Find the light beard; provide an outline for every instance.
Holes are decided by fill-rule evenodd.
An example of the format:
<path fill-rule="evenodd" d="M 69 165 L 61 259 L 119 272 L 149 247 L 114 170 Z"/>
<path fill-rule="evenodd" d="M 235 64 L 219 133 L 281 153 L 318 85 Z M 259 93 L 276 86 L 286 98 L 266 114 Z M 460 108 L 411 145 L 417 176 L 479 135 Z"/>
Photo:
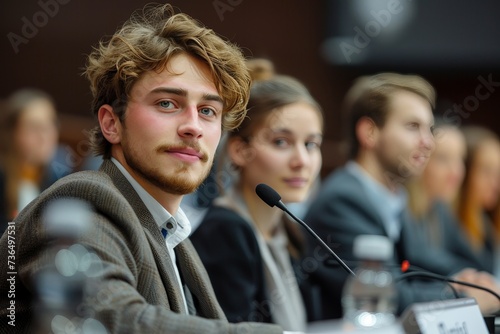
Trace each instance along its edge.
<path fill-rule="evenodd" d="M 190 177 L 189 166 L 185 163 L 179 162 L 177 166 L 173 167 L 171 172 L 167 174 L 162 172 L 160 168 L 147 166 L 138 159 L 138 155 L 133 152 L 129 153 L 127 150 L 123 150 L 124 159 L 131 169 L 147 181 L 167 193 L 177 195 L 185 195 L 194 192 L 206 178 L 209 174 L 212 161 L 202 160 L 206 167 L 205 170 L 194 178 Z"/>
<path fill-rule="evenodd" d="M 376 150 L 376 155 L 382 169 L 385 182 L 391 187 L 404 183 L 413 176 L 413 170 L 408 168 L 407 164 L 409 164 L 408 158 L 403 157 L 401 153 L 394 157 L 386 153 L 388 151 L 386 148 L 385 142 L 382 141 L 380 146 Z"/>

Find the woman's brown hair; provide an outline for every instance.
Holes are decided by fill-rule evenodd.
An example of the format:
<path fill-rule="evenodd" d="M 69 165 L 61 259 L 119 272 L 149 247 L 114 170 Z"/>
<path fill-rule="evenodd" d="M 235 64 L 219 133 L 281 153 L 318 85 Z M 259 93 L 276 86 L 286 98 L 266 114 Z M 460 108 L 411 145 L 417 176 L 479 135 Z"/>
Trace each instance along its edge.
<path fill-rule="evenodd" d="M 491 141 L 496 142 L 500 148 L 500 142 L 499 138 L 495 133 L 488 129 L 480 126 L 464 126 L 462 129 L 466 139 L 467 149 L 467 153 L 465 161 L 465 177 L 460 192 L 457 204 L 457 213 L 462 226 L 472 245 L 476 248 L 480 248 L 485 242 L 488 236 L 485 227 L 484 218 L 494 214 L 478 206 L 472 199 L 470 187 L 470 182 L 476 157 L 478 151 L 485 142 Z"/>

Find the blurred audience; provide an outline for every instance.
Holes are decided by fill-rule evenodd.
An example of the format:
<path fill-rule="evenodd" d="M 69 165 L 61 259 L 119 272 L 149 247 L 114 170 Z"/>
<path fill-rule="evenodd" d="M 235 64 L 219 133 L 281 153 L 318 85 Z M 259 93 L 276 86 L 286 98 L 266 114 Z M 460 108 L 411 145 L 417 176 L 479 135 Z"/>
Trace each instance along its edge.
<path fill-rule="evenodd" d="M 422 174 L 435 145 L 433 136 L 435 92 L 431 84 L 419 76 L 390 73 L 382 73 L 359 78 L 346 95 L 345 112 L 349 117 L 350 161 L 343 167 L 335 171 L 324 181 L 317 197 L 304 219 L 342 259 L 356 261 L 353 252 L 353 242 L 358 235 L 365 234 L 388 236 L 394 243 L 394 255 L 388 264 L 396 278 L 401 275 L 400 265 L 405 260 L 418 267 L 441 275 L 453 275 L 457 279 L 466 279 L 470 282 L 480 281 L 493 289 L 498 289 L 491 275 L 479 275 L 476 270 L 467 268 L 463 261 L 436 247 L 423 247 L 426 243 L 423 234 L 416 229 L 408 207 L 406 191 L 403 186 L 409 179 Z M 309 279 L 321 289 L 321 319 L 342 318 L 341 293 L 348 273 L 338 266 L 330 266 L 322 260 L 321 249 L 315 240 L 309 239 L 306 257 L 317 259 L 318 268 L 310 273 Z M 412 303 L 455 298 L 444 282 L 420 279 L 399 281 L 397 285 L 398 315 Z M 500 305 L 497 299 L 473 289 L 461 289 L 463 293 L 476 298 L 483 313 L 487 314 L 498 311 Z"/>
<path fill-rule="evenodd" d="M 434 129 L 435 139 L 435 148 L 422 175 L 414 178 L 406 184 L 408 192 L 408 203 L 415 220 L 416 225 L 423 234 L 428 244 L 442 249 L 455 256 L 466 265 L 481 270 L 489 270 L 482 258 L 476 255 L 470 246 L 462 230 L 454 211 L 453 206 L 456 201 L 459 190 L 464 178 L 465 170 L 464 162 L 466 154 L 466 145 L 464 136 L 458 127 L 437 121 Z"/>
<path fill-rule="evenodd" d="M 40 89 L 25 88 L 15 92 L 6 100 L 1 127 L 3 136 L 2 158 L 0 172 L 0 191 L 4 199 L 1 216 L 6 218 L 2 220 L 2 232 L 5 227 L 3 223 L 7 220 L 12 220 L 17 214 L 22 209 L 42 191 L 59 178 L 69 173 L 52 164 L 57 154 L 59 137 L 58 119 L 54 101 L 50 95 Z"/>
<path fill-rule="evenodd" d="M 296 262 L 303 250 L 303 236 L 301 227 L 287 218 L 282 211 L 270 207 L 256 195 L 255 188 L 260 183 L 268 184 L 283 196 L 283 202 L 300 202 L 305 200 L 318 177 L 322 160 L 320 148 L 322 142 L 323 122 L 321 108 L 304 86 L 294 78 L 274 74 L 272 64 L 268 60 L 255 59 L 248 62 L 254 78 L 248 105 L 248 116 L 237 130 L 228 133 L 226 147 L 219 161 L 219 166 L 223 169 L 228 158 L 236 179 L 213 202 L 200 225 L 190 237 L 208 272 L 218 299 L 230 322 L 238 322 L 247 320 L 277 323 L 287 330 L 304 331 L 307 320 L 306 308 L 300 289 L 304 287 L 294 271 Z M 225 177 L 226 172 L 222 171 L 217 175 Z"/>
<path fill-rule="evenodd" d="M 498 226 L 494 226 L 493 221 L 494 211 L 499 202 L 500 188 L 500 142 L 498 136 L 487 128 L 476 126 L 467 126 L 462 129 L 466 138 L 467 154 L 465 161 L 465 178 L 459 194 L 457 212 L 459 219 L 471 245 L 477 254 L 486 263 L 488 271 L 493 272 L 495 260 L 494 256 L 498 241 Z"/>

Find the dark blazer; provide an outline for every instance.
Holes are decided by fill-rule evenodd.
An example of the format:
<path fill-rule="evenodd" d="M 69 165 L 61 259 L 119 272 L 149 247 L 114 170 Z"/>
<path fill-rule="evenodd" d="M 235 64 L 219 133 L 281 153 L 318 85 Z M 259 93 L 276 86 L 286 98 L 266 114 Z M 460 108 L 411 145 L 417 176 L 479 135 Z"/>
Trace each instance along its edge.
<path fill-rule="evenodd" d="M 208 273 L 218 300 L 227 317 L 230 322 L 252 321 L 267 322 L 272 322 L 269 308 L 264 275 L 263 262 L 255 234 L 250 225 L 238 214 L 230 209 L 218 206 L 212 206 L 207 213 L 202 222 L 193 233 L 190 238 L 200 257 Z"/>
<path fill-rule="evenodd" d="M 190 241 L 186 240 L 175 248 L 177 264 L 184 283 L 189 292 L 186 296 L 190 305 L 196 307 L 196 312 L 190 307 L 191 315 L 186 314 L 181 292 L 175 277 L 174 268 L 161 233 L 152 216 L 131 185 L 111 161 L 105 159 L 99 171 L 90 171 L 75 173 L 58 181 L 23 210 L 15 220 L 16 264 L 16 333 L 34 333 L 34 318 L 33 305 L 34 283 L 32 279 L 46 262 L 51 260 L 48 256 L 45 232 L 41 225 L 40 217 L 50 200 L 65 197 L 74 197 L 89 202 L 95 210 L 88 231 L 78 240 L 81 244 L 95 251 L 102 261 L 103 265 L 101 280 L 95 291 L 95 300 L 89 304 L 95 309 L 96 318 L 104 323 L 110 333 L 277 333 L 283 332 L 278 326 L 254 323 L 230 324 L 226 319 L 217 301 L 206 272 Z M 8 300 L 7 295 L 8 286 L 5 275 L 8 271 L 6 261 L 0 261 L 0 300 L 1 333 L 11 333 L 13 328 L 6 325 Z M 6 256 L 8 249 L 7 233 L 0 240 L 0 253 Z M 105 302 L 101 302 L 105 294 Z"/>
<path fill-rule="evenodd" d="M 341 259 L 349 261 L 355 260 L 352 251 L 354 238 L 361 234 L 387 235 L 382 220 L 368 198 L 360 181 L 345 169 L 341 168 L 325 180 L 315 200 L 309 209 L 304 219 L 316 232 L 337 254 Z M 402 228 L 399 242 L 395 243 L 393 259 L 388 263 L 395 276 L 400 276 L 399 266 L 403 260 L 409 260 L 411 264 L 418 266 L 436 273 L 446 275 L 457 272 L 465 266 L 460 260 L 446 253 L 431 247 L 426 247 L 422 232 L 415 227 L 407 210 L 401 216 Z M 328 257 L 315 240 L 309 239 L 307 257 L 315 260 L 315 266 L 311 266 L 310 281 L 319 287 L 322 301 L 320 307 L 321 313 L 316 320 L 342 317 L 341 296 L 343 286 L 348 274 L 339 266 L 325 266 L 324 259 Z M 443 284 L 434 282 L 413 280 L 400 282 L 396 284 L 399 301 L 398 313 L 402 312 L 407 306 L 415 302 L 441 299 L 449 293 Z"/>
<path fill-rule="evenodd" d="M 200 257 L 208 273 L 218 300 L 226 316 L 230 322 L 252 321 L 263 322 L 273 322 L 270 310 L 270 302 L 273 297 L 269 292 L 265 278 L 263 260 L 255 233 L 249 223 L 235 211 L 225 207 L 213 205 L 209 209 L 202 222 L 193 233 L 190 238 Z M 289 256 L 307 313 L 318 312 L 312 308 L 318 303 L 315 299 L 308 281 L 304 279 L 304 270 L 302 264 L 295 257 Z M 292 231 L 287 228 L 289 222 L 283 221 L 290 243 L 300 248 L 300 239 L 302 235 L 300 230 Z"/>

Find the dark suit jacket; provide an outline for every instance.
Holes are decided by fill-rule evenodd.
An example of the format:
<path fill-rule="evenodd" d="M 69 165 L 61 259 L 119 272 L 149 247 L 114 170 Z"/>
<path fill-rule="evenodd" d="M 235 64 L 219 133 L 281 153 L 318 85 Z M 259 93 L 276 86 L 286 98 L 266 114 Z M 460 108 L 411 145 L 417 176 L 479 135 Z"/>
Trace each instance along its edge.
<path fill-rule="evenodd" d="M 228 323 L 217 301 L 206 272 L 190 241 L 186 240 L 175 248 L 178 267 L 184 283 L 189 290 L 188 304 L 196 306 L 197 316 L 186 314 L 181 292 L 175 277 L 174 269 L 162 235 L 152 216 L 130 184 L 111 161 L 105 159 L 100 170 L 76 173 L 58 181 L 23 210 L 16 219 L 16 309 L 16 333 L 32 333 L 34 318 L 33 305 L 34 283 L 32 279 L 48 261 L 54 261 L 48 256 L 45 232 L 41 224 L 41 214 L 51 199 L 69 197 L 79 198 L 91 204 L 94 210 L 88 231 L 78 240 L 81 244 L 95 251 L 103 262 L 101 281 L 95 290 L 94 301 L 89 305 L 95 309 L 97 319 L 104 323 L 110 333 L 241 333 L 282 333 L 278 326 L 253 323 L 232 324 Z M 2 320 L 1 333 L 11 333 L 13 328 L 5 324 L 7 317 L 7 294 L 8 286 L 5 275 L 8 271 L 6 261 L 0 261 L 0 316 Z M 6 256 L 8 248 L 7 233 L 0 240 L 0 254 Z"/>
<path fill-rule="evenodd" d="M 190 237 L 206 268 L 212 283 L 218 300 L 227 317 L 230 322 L 252 321 L 267 322 L 272 322 L 268 301 L 267 291 L 264 277 L 263 262 L 260 252 L 258 242 L 250 225 L 237 213 L 229 209 L 218 206 L 213 206 L 209 210 L 202 222 Z"/>
<path fill-rule="evenodd" d="M 360 181 L 345 169 L 341 168 L 323 182 L 322 187 L 304 219 L 317 233 L 337 254 L 343 260 L 355 260 L 352 251 L 354 238 L 361 234 L 387 235 L 382 220 L 377 211 L 368 198 Z M 415 228 L 408 212 L 406 210 L 401 217 L 402 229 L 399 242 L 395 246 L 394 256 L 389 265 L 392 269 L 395 276 L 400 276 L 399 265 L 403 260 L 409 260 L 411 264 L 415 265 L 436 273 L 446 275 L 457 272 L 466 266 L 459 260 L 442 251 L 426 246 L 422 233 Z M 348 274 L 340 267 L 325 266 L 323 260 L 326 256 L 316 241 L 310 239 L 307 254 L 307 258 L 315 260 L 316 266 L 311 271 L 309 279 L 321 289 L 322 301 L 320 307 L 321 313 L 316 320 L 342 317 L 341 296 L 342 289 Z M 450 296 L 443 284 L 426 281 L 413 281 L 401 281 L 396 285 L 399 299 L 399 314 L 408 306 L 415 302 L 441 299 L 445 296 Z"/>
<path fill-rule="evenodd" d="M 272 299 L 265 281 L 263 260 L 255 233 L 247 221 L 233 210 L 215 205 L 209 209 L 202 222 L 193 233 L 190 238 L 208 272 L 211 281 L 218 300 L 227 317 L 230 322 L 252 321 L 265 322 L 273 322 L 269 306 Z M 291 256 L 291 261 L 307 312 L 313 302 L 308 281 L 303 281 L 298 260 Z"/>

